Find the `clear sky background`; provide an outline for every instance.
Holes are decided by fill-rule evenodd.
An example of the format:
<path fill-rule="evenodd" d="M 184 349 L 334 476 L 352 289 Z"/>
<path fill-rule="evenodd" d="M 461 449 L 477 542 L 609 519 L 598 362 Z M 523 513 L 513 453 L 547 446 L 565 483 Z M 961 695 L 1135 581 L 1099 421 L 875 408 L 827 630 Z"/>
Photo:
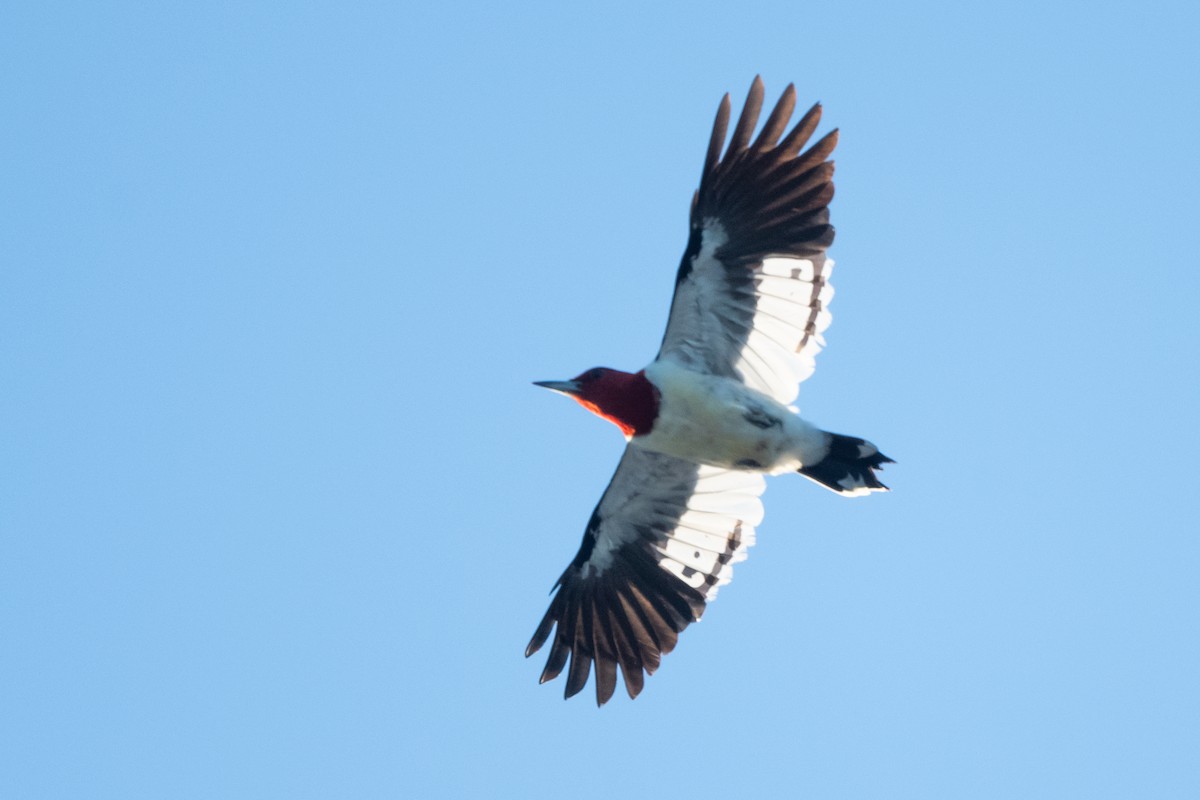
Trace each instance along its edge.
<path fill-rule="evenodd" d="M 570 3 L 6 4 L 0 18 L 0 797 L 15 798 L 433 798 L 437 797 L 1200 798 L 1200 548 L 1197 525 L 1200 63 L 1194 3 Z M 838 127 L 834 326 L 799 403 L 824 428 L 870 437 L 899 462 L 885 473 L 892 494 L 847 501 L 800 479 L 774 479 L 752 555 L 633 703 L 622 693 L 598 711 L 589 691 L 568 703 L 522 652 L 624 446 L 617 430 L 531 384 L 599 365 L 638 369 L 658 345 L 712 117 L 724 91 L 739 105 L 757 72 L 772 103 L 789 80 Z"/>

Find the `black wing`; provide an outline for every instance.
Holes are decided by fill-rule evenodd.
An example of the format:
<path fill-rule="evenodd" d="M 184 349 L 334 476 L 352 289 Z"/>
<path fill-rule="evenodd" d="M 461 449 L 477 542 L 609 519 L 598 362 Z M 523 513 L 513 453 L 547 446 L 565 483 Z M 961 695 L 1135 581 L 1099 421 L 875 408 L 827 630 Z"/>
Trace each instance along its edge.
<path fill-rule="evenodd" d="M 673 650 L 679 633 L 700 615 L 719 587 L 730 580 L 732 563 L 743 560 L 763 514 L 759 497 L 766 485 L 761 475 L 709 467 L 629 446 L 588 524 L 579 552 L 560 578 L 550 606 L 526 649 L 526 656 L 534 654 L 555 632 L 541 682 L 557 677 L 569 661 L 565 698 L 582 691 L 594 664 L 597 702 L 602 706 L 614 693 L 618 665 L 631 698 L 641 692 L 645 673 L 654 673 L 662 655 Z"/>
<path fill-rule="evenodd" d="M 674 299 L 659 357 L 674 358 L 692 369 L 738 378 L 786 404 L 795 399 L 799 383 L 812 373 L 815 354 L 825 345 L 821 334 L 831 321 L 826 307 L 833 294 L 827 278 L 834 262 L 824 256 L 834 237 L 827 207 L 833 196 L 833 161 L 827 161 L 837 142 L 836 129 L 800 153 L 820 120 L 820 105 L 813 106 L 780 142 L 795 105 L 795 89 L 789 85 L 752 144 L 750 138 L 762 107 L 763 85 L 756 77 L 725 154 L 721 155 L 730 116 L 729 95 L 724 96 L 713 128 L 699 188 L 693 200 L 688 244 L 679 269 Z"/>

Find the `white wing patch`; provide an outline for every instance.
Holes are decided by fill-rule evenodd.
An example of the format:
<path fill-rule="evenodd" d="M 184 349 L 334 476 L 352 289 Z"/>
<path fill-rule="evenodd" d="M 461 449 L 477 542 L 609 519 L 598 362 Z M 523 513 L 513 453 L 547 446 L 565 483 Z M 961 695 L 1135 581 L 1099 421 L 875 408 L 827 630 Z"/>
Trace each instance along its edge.
<path fill-rule="evenodd" d="M 708 218 L 703 229 L 700 251 L 694 260 L 688 286 L 682 290 L 681 307 L 674 310 L 666 347 L 685 363 L 696 365 L 708 363 L 710 354 L 723 351 L 745 383 L 787 406 L 797 398 L 799 384 L 813 374 L 816 356 L 826 344 L 822 335 L 832 321 L 828 308 L 834 293 L 829 277 L 834 261 L 821 256 L 814 259 L 775 255 L 747 268 L 750 280 L 749 287 L 731 291 L 726 275 L 727 267 L 717 258 L 717 250 L 729 239 L 720 221 Z"/>
<path fill-rule="evenodd" d="M 735 363 L 747 383 L 784 404 L 792 403 L 798 393 L 798 385 L 813 373 L 815 366 L 815 357 L 825 345 L 823 333 L 832 320 L 827 306 L 833 297 L 833 286 L 827 281 L 834 262 L 828 258 L 816 265 L 813 260 L 788 257 L 772 257 L 764 260 L 754 272 L 754 308 L 749 308 L 750 298 L 740 300 L 753 314 L 753 328 Z"/>
<path fill-rule="evenodd" d="M 672 528 L 664 531 L 665 538 L 653 546 L 659 555 L 659 566 L 704 594 L 708 602 L 716 596 L 718 587 L 732 580 L 732 564 L 744 560 L 755 539 L 755 528 L 762 520 L 763 508 L 759 497 L 765 488 L 765 480 L 760 474 L 701 466 L 694 494 L 688 502 L 687 509 L 674 523 Z"/>

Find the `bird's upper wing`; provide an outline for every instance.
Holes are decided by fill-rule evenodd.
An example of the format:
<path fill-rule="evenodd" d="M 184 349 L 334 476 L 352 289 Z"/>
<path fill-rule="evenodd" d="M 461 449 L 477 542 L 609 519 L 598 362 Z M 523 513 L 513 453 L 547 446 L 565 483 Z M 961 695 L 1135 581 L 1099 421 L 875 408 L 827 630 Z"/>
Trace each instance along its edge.
<path fill-rule="evenodd" d="M 692 205 L 689 241 L 680 266 L 668 324 L 658 357 L 674 358 L 693 369 L 736 378 L 786 404 L 796 399 L 799 383 L 811 375 L 815 355 L 825 345 L 821 334 L 831 321 L 826 307 L 833 294 L 828 278 L 833 262 L 824 256 L 834 237 L 827 207 L 833 195 L 833 161 L 827 161 L 837 142 L 836 129 L 800 153 L 820 119 L 820 105 L 812 107 L 780 142 L 795 105 L 795 89 L 789 85 L 752 144 L 750 138 L 762 107 L 763 85 L 756 77 L 723 158 L 721 154 L 730 116 L 729 96 L 725 95 L 716 117 L 700 183 Z"/>
<path fill-rule="evenodd" d="M 629 446 L 588 524 L 578 554 L 559 579 L 551 604 L 526 649 L 527 657 L 538 650 L 556 628 L 541 683 L 555 678 L 570 661 L 564 696 L 571 697 L 585 686 L 591 666 L 595 665 L 597 703 L 604 704 L 614 693 L 618 664 L 631 698 L 642 690 L 644 675 L 657 669 L 661 656 L 674 648 L 678 633 L 702 614 L 706 604 L 731 577 L 733 563 L 744 559 L 763 514 L 759 497 L 766 485 L 760 474 L 714 468 Z"/>

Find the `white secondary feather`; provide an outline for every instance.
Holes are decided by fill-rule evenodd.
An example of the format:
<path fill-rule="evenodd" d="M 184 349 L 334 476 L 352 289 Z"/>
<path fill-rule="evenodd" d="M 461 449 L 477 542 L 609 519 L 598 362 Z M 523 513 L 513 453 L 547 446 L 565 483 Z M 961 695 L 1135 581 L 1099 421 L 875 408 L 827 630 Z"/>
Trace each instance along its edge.
<path fill-rule="evenodd" d="M 731 580 L 732 564 L 745 559 L 746 550 L 755 540 L 755 526 L 762 521 L 763 507 L 759 497 L 765 489 L 765 479 L 757 473 L 721 469 L 692 463 L 629 446 L 598 509 L 599 525 L 594 546 L 581 572 L 585 576 L 602 574 L 611 566 L 615 551 L 639 540 L 656 551 L 659 565 L 712 599 L 717 587 Z"/>
<path fill-rule="evenodd" d="M 776 255 L 746 267 L 752 291 L 740 290 L 727 279 L 729 269 L 717 255 L 728 237 L 719 220 L 706 219 L 701 233 L 701 246 L 684 281 L 678 287 L 660 357 L 669 354 L 691 368 L 721 373 L 724 365 L 749 386 L 786 405 L 797 398 L 799 384 L 813 373 L 816 355 L 824 346 L 823 333 L 832 319 L 827 307 L 834 294 L 828 279 L 834 262 L 824 257 L 802 258 Z"/>
<path fill-rule="evenodd" d="M 765 489 L 765 480 L 760 474 L 701 467 L 695 491 L 688 503 L 688 510 L 679 519 L 665 543 L 656 548 L 663 556 L 659 564 L 704 593 L 709 602 L 715 597 L 719 586 L 729 583 L 732 578 L 732 564 L 744 560 L 755 539 L 755 527 L 762 521 L 763 507 L 759 497 Z"/>

